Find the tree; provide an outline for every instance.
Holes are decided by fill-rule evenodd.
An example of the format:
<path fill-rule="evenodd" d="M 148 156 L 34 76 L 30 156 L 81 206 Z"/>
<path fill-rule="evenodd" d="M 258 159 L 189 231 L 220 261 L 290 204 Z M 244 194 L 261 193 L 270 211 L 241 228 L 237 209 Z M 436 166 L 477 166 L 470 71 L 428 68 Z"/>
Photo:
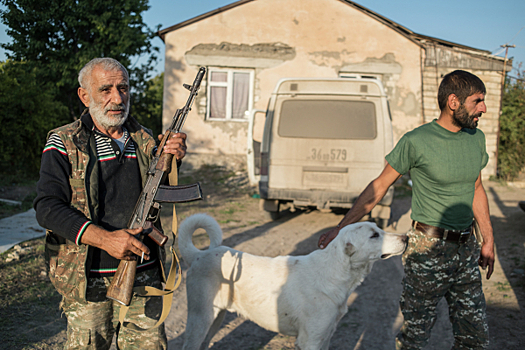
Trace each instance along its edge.
<path fill-rule="evenodd" d="M 499 177 L 505 180 L 513 180 L 518 176 L 525 166 L 525 76 L 523 71 L 518 70 L 518 78 L 513 80 L 507 79 L 502 104 L 502 113 L 500 119 L 500 139 L 498 151 L 498 171 Z"/>
<path fill-rule="evenodd" d="M 60 103 L 54 101 L 54 86 L 50 83 L 44 82 L 36 78 L 36 74 L 28 68 L 28 64 L 24 62 L 0 62 L 0 132 L 1 136 L 0 141 L 0 174 L 7 175 L 11 178 L 19 178 L 27 176 L 35 176 L 38 172 L 42 150 L 46 140 L 47 131 L 57 126 L 61 115 L 67 114 L 67 109 Z"/>
<path fill-rule="evenodd" d="M 135 91 L 132 96 L 131 110 L 130 114 L 134 116 L 141 124 L 153 131 L 154 135 L 162 134 L 162 116 L 163 100 L 164 72 L 147 81 L 144 85 L 144 88 L 140 91 Z"/>
<path fill-rule="evenodd" d="M 148 63 L 130 69 L 130 84 L 145 82 L 156 56 L 153 52 L 159 49 L 151 46 L 151 40 L 155 34 L 143 21 L 141 13 L 149 9 L 148 0 L 0 0 L 8 8 L 0 13 L 0 20 L 9 27 L 7 34 L 13 38 L 12 42 L 1 46 L 6 49 L 8 58 L 14 61 L 25 61 L 37 78 L 55 85 L 57 89 L 56 98 L 68 107 L 69 115 L 66 115 L 64 121 L 74 120 L 84 108 L 77 96 L 78 83 L 77 78 L 78 72 L 87 62 L 96 57 L 111 57 L 117 59 L 126 67 L 130 67 L 132 57 L 149 55 Z"/>

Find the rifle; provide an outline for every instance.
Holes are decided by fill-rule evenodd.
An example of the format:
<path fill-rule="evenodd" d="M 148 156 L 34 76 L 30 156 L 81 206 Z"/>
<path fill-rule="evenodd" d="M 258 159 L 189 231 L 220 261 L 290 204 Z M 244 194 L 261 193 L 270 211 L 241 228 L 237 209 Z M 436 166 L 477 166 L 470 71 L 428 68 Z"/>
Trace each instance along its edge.
<path fill-rule="evenodd" d="M 142 241 L 146 234 L 159 246 L 163 246 L 169 238 L 163 234 L 152 224 L 158 219 L 162 203 L 180 203 L 202 199 L 202 192 L 199 183 L 189 185 L 171 186 L 161 185 L 171 170 L 173 155 L 163 152 L 166 141 L 174 134 L 180 132 L 198 92 L 202 80 L 206 71 L 205 67 L 201 67 L 192 85 L 184 84 L 182 85 L 191 92 L 184 107 L 177 110 L 170 126 L 165 133 L 150 164 L 145 185 L 137 202 L 127 227 L 133 229 L 141 227 L 145 229 L 138 239 Z M 121 260 L 107 292 L 106 297 L 127 306 L 130 304 L 133 293 L 133 288 L 138 260 L 128 261 Z"/>

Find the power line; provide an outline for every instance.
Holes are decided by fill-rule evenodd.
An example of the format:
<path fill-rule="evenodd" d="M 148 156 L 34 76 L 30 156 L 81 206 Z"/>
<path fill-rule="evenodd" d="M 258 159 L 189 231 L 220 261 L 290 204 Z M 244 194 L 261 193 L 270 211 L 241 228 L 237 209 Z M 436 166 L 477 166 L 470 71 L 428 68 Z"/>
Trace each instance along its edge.
<path fill-rule="evenodd" d="M 525 27 L 524 25 L 515 35 L 508 43 L 512 42 L 518 35 Z"/>
<path fill-rule="evenodd" d="M 500 48 L 492 50 L 492 54 L 497 56 L 498 55 L 505 51 L 505 49 L 500 47 Z M 493 52 L 497 50 L 500 50 L 496 52 Z"/>
<path fill-rule="evenodd" d="M 498 55 L 502 53 L 502 52 L 506 50 L 506 45 L 507 45 L 513 41 L 520 33 L 524 28 L 525 30 L 525 26 L 523 26 L 514 36 L 511 40 L 507 41 L 508 42 L 504 45 L 502 45 L 498 48 L 496 48 L 492 50 L 491 51 L 493 55 Z M 514 47 L 523 48 L 522 46 L 518 46 L 514 45 L 515 46 L 508 46 L 510 47 Z M 493 52 L 497 50 L 499 50 L 499 51 L 495 53 Z"/>

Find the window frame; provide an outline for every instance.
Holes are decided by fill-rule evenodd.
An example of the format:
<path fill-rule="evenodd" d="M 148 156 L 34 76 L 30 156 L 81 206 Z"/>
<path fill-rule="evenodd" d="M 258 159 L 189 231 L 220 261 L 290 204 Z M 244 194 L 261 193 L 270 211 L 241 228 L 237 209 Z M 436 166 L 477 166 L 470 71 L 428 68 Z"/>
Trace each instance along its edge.
<path fill-rule="evenodd" d="M 254 93 L 254 69 L 244 68 L 232 68 L 210 67 L 208 68 L 207 83 L 207 91 L 206 114 L 206 120 L 213 121 L 223 121 L 244 122 L 248 122 L 248 115 L 246 115 L 242 118 L 232 118 L 233 88 L 233 77 L 234 73 L 248 73 L 250 78 L 249 80 L 248 111 L 253 109 Z M 226 113 L 225 118 L 211 118 L 211 87 L 226 87 Z M 227 82 L 212 82 L 211 77 L 213 72 L 227 72 Z"/>
<path fill-rule="evenodd" d="M 339 72 L 339 78 L 354 79 L 364 79 L 362 78 L 369 79 L 376 79 L 380 81 L 382 81 L 382 74 L 376 73 L 363 73 L 343 72 Z"/>

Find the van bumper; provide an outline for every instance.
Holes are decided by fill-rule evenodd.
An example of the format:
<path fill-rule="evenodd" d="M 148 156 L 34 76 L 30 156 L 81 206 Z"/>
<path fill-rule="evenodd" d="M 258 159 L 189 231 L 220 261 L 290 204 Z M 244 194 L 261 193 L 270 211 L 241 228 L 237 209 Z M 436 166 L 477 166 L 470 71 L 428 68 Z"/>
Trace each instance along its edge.
<path fill-rule="evenodd" d="M 259 193 L 261 198 L 269 200 L 277 200 L 285 202 L 292 202 L 297 206 L 313 206 L 320 209 L 339 208 L 350 208 L 361 193 L 357 193 L 340 191 L 319 190 L 281 189 L 268 188 L 268 182 L 259 181 Z M 378 204 L 385 206 L 390 206 L 393 200 L 394 190 L 393 186 L 391 186 L 384 197 Z"/>

